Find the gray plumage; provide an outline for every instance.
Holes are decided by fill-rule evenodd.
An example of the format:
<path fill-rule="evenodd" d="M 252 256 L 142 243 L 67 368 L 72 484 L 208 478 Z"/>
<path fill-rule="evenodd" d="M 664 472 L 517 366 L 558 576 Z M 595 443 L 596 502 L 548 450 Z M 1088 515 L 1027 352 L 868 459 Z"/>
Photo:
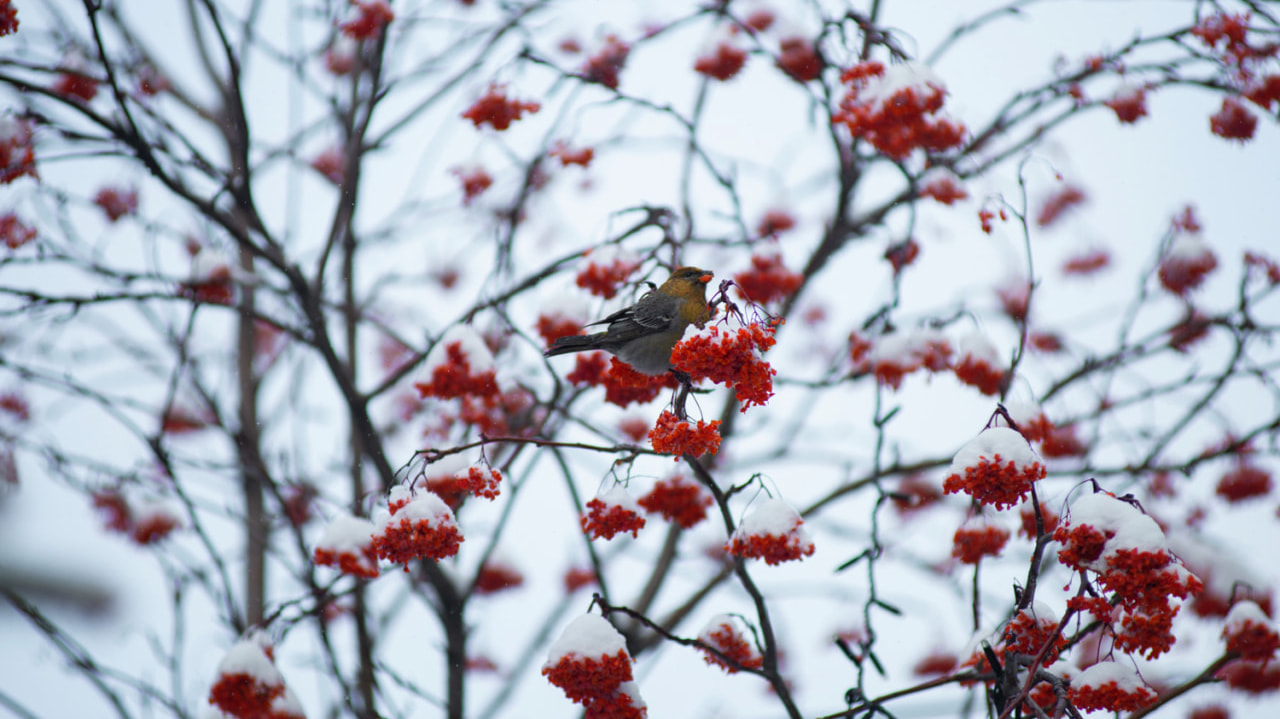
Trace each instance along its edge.
<path fill-rule="evenodd" d="M 686 327 L 692 322 L 704 322 L 710 316 L 706 306 L 704 277 L 709 278 L 711 273 L 697 268 L 686 267 L 676 270 L 662 286 L 645 294 L 636 303 L 586 326 L 607 325 L 605 331 L 587 335 L 559 337 L 544 353 L 547 357 L 590 350 L 605 350 L 640 372 L 651 375 L 661 375 L 670 369 L 670 356 L 673 345 L 683 336 Z M 696 297 L 687 296 L 691 288 L 696 288 Z"/>

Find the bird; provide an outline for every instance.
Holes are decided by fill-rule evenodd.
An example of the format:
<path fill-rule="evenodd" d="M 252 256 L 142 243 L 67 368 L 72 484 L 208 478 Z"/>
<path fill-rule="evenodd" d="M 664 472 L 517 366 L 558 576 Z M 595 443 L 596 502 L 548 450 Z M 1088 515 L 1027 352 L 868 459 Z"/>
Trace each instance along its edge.
<path fill-rule="evenodd" d="M 675 269 L 662 285 L 646 293 L 636 303 L 586 326 L 607 325 L 605 331 L 592 334 L 560 337 L 543 353 L 546 357 L 592 350 L 603 350 L 612 354 L 639 372 L 651 376 L 661 376 L 671 369 L 671 353 L 690 323 L 702 327 L 711 317 L 706 298 L 706 287 L 714 276 L 712 272 L 695 267 L 686 266 Z"/>

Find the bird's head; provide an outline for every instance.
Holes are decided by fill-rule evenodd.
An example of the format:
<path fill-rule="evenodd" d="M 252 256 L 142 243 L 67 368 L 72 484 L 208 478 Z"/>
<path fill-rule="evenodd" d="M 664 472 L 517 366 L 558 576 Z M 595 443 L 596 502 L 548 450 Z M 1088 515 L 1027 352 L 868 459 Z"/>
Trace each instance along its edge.
<path fill-rule="evenodd" d="M 685 267 L 676 268 L 669 278 L 658 291 L 660 294 L 686 301 L 681 308 L 681 313 L 686 322 L 692 322 L 701 327 L 711 316 L 706 297 L 706 288 L 714 276 L 712 272 L 695 267 Z"/>
<path fill-rule="evenodd" d="M 675 280 L 700 284 L 705 287 L 714 277 L 713 272 L 690 266 L 686 266 L 675 269 L 672 273 L 668 281 Z"/>

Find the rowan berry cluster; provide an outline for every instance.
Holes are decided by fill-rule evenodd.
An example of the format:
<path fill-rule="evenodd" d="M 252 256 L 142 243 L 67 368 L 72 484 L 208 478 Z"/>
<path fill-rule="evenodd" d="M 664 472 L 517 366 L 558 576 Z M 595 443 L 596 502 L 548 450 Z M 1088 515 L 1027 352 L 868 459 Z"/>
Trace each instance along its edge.
<path fill-rule="evenodd" d="M 752 406 L 763 406 L 773 394 L 772 378 L 777 372 L 760 356 L 775 344 L 776 325 L 753 323 L 731 332 L 721 332 L 719 327 L 713 326 L 678 343 L 672 353 L 672 365 L 689 374 L 694 381 L 707 379 L 733 388 L 744 412 Z"/>
<path fill-rule="evenodd" d="M 643 719 L 647 714 L 646 707 L 633 680 L 632 662 L 623 638 L 605 618 L 588 613 L 573 621 L 551 648 L 541 672 L 552 684 L 562 689 L 570 700 L 583 706 L 587 719 Z"/>
<path fill-rule="evenodd" d="M 998 510 L 1013 506 L 1024 500 L 1031 489 L 1032 484 L 1045 476 L 1046 468 L 1024 438 L 1013 430 L 1001 427 L 994 427 L 984 431 L 962 448 L 955 456 L 943 486 L 947 493 L 965 492 L 981 504 L 988 505 Z"/>
<path fill-rule="evenodd" d="M 219 663 L 216 680 L 210 690 L 208 702 L 229 716 L 239 719 L 304 719 L 305 715 L 300 704 L 286 686 L 283 677 L 275 666 L 272 645 L 265 635 L 255 631 L 231 647 Z"/>
<path fill-rule="evenodd" d="M 586 506 L 588 511 L 580 519 L 582 529 L 594 539 L 612 539 L 616 534 L 630 532 L 634 538 L 647 522 L 640 514 L 640 508 L 636 501 L 622 486 L 618 485 L 590 500 Z"/>
<path fill-rule="evenodd" d="M 938 116 L 945 102 L 946 86 L 927 68 L 911 62 L 887 66 L 877 61 L 866 61 L 843 72 L 840 80 L 849 87 L 831 121 L 847 127 L 855 138 L 865 139 L 885 156 L 901 161 L 918 148 L 935 153 L 958 147 L 962 141 L 965 130 L 963 125 Z"/>
<path fill-rule="evenodd" d="M 455 555 L 464 539 L 459 530 L 453 512 L 438 495 L 428 491 L 411 492 L 404 484 L 393 488 L 389 496 L 389 512 L 376 527 L 372 542 L 373 549 L 380 558 L 404 565 L 405 572 L 409 571 L 408 563 L 416 559 L 438 560 Z"/>
<path fill-rule="evenodd" d="M 1164 534 L 1155 521 L 1135 507 L 1105 492 L 1098 492 L 1077 500 L 1052 536 L 1063 546 L 1057 555 L 1061 563 L 1077 571 L 1084 580 L 1094 582 L 1109 598 L 1100 593 L 1074 597 L 1067 602 L 1070 609 L 1091 612 L 1096 619 L 1111 627 L 1116 649 L 1153 659 L 1169 650 L 1173 644 L 1172 622 L 1180 607 L 1173 598 L 1185 599 L 1199 592 L 1204 584 L 1194 575 L 1185 569 L 1168 550 Z"/>
<path fill-rule="evenodd" d="M 718 615 L 710 620 L 698 635 L 698 639 L 709 647 L 717 650 L 720 654 L 704 650 L 706 664 L 720 666 L 726 673 L 733 674 L 738 672 L 740 668 L 757 669 L 763 665 L 763 658 L 739 628 L 737 619 L 729 615 Z M 733 661 L 726 661 L 721 655 Z"/>
<path fill-rule="evenodd" d="M 706 518 L 708 508 L 714 503 L 711 495 L 695 482 L 689 480 L 678 474 L 669 478 L 656 482 L 652 490 L 638 500 L 638 504 L 650 513 L 656 513 L 686 529 L 692 528 Z"/>
<path fill-rule="evenodd" d="M 337 567 L 344 574 L 366 578 L 377 578 L 380 573 L 377 563 L 377 553 L 373 546 L 373 536 L 377 529 L 375 525 L 367 519 L 341 513 L 330 522 L 314 550 L 313 560 L 316 565 Z"/>
<path fill-rule="evenodd" d="M 654 451 L 664 454 L 674 455 L 677 461 L 685 454 L 697 457 L 707 454 L 714 454 L 718 451 L 721 440 L 719 432 L 720 420 L 708 422 L 699 419 L 694 423 L 680 419 L 670 411 L 664 410 L 648 435 Z"/>
<path fill-rule="evenodd" d="M 803 527 L 803 520 L 794 508 L 781 499 L 769 499 L 752 510 L 738 526 L 725 549 L 734 556 L 762 559 L 770 566 L 812 555 L 815 550 L 814 544 Z"/>

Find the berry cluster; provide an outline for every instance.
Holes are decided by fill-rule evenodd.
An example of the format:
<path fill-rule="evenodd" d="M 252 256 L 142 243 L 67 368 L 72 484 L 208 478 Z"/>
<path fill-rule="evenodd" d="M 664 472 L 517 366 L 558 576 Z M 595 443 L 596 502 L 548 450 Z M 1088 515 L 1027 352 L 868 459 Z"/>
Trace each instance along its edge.
<path fill-rule="evenodd" d="M 701 56 L 696 59 L 694 66 L 694 70 L 702 75 L 722 81 L 727 81 L 739 73 L 745 64 L 747 55 L 745 51 L 728 42 L 721 42 L 711 54 Z"/>
<path fill-rule="evenodd" d="M 101 189 L 96 193 L 93 201 L 104 213 L 110 222 L 115 222 L 127 215 L 136 215 L 138 206 L 138 195 L 137 190 L 111 187 L 106 187 Z"/>
<path fill-rule="evenodd" d="M 380 558 L 403 565 L 407 573 L 409 561 L 422 558 L 437 560 L 455 555 L 464 539 L 459 531 L 453 512 L 438 495 L 424 490 L 413 495 L 406 485 L 396 485 L 389 495 L 389 514 L 383 517 L 373 536 L 372 547 Z"/>
<path fill-rule="evenodd" d="M 372 0 L 365 2 L 358 0 L 351 0 L 351 4 L 357 7 L 358 16 L 340 25 L 340 29 L 343 35 L 354 40 L 369 40 L 378 38 L 387 24 L 394 20 L 394 13 L 385 0 Z"/>
<path fill-rule="evenodd" d="M 770 566 L 812 555 L 815 550 L 814 544 L 803 527 L 803 520 L 794 508 L 781 499 L 771 499 L 764 502 L 747 515 L 739 525 L 725 548 L 733 556 L 762 559 Z"/>
<path fill-rule="evenodd" d="M 477 129 L 485 124 L 498 131 L 505 131 L 526 113 L 533 114 L 542 109 L 539 103 L 514 100 L 507 97 L 505 85 L 491 84 L 485 93 L 470 107 L 462 113 L 462 117 L 471 120 Z"/>
<path fill-rule="evenodd" d="M 738 627 L 738 621 L 732 615 L 719 615 L 712 618 L 697 636 L 700 641 L 720 654 L 704 650 L 706 664 L 719 666 L 727 673 L 732 674 L 737 673 L 741 668 L 758 669 L 763 665 L 763 658 Z M 727 661 L 722 657 L 726 657 L 733 662 Z"/>
<path fill-rule="evenodd" d="M 0 184 L 9 184 L 21 177 L 28 176 L 34 179 L 39 179 L 35 165 L 32 123 L 24 119 L 16 119 L 7 117 L 0 117 Z"/>
<path fill-rule="evenodd" d="M 1161 285 L 1170 292 L 1181 297 L 1185 297 L 1204 282 L 1206 278 L 1218 265 L 1217 258 L 1200 236 L 1200 226 L 1189 206 L 1173 223 L 1173 236 L 1161 258 L 1157 273 Z"/>
<path fill-rule="evenodd" d="M 208 702 L 229 716 L 238 719 L 304 719 L 302 707 L 286 686 L 282 676 L 274 664 L 273 649 L 266 636 L 256 631 L 231 647 L 219 663 L 216 680 L 210 690 Z"/>
<path fill-rule="evenodd" d="M 749 301 L 765 304 L 786 298 L 795 293 L 803 281 L 803 275 L 789 270 L 784 266 L 780 253 L 773 252 L 764 254 L 756 253 L 751 258 L 751 267 L 735 275 L 734 279 L 744 297 Z"/>
<path fill-rule="evenodd" d="M 733 388 L 741 404 L 740 411 L 744 412 L 751 406 L 763 406 L 773 394 L 772 378 L 777 373 L 760 355 L 769 350 L 775 343 L 776 324 L 752 323 L 733 332 L 721 332 L 719 327 L 713 326 L 678 343 L 673 350 L 671 359 L 673 366 L 689 374 L 695 381 L 704 379 Z"/>
<path fill-rule="evenodd" d="M 634 538 L 647 522 L 640 514 L 640 509 L 634 498 L 620 484 L 588 501 L 586 505 L 588 512 L 579 519 L 583 530 L 594 539 L 602 538 L 608 541 L 620 533 L 630 532 Z"/>
<path fill-rule="evenodd" d="M 708 422 L 697 420 L 695 425 L 686 420 L 681 420 L 668 410 L 664 410 L 648 436 L 655 452 L 673 455 L 677 461 L 684 455 L 701 456 L 705 454 L 715 454 L 719 449 L 721 438 L 719 432 L 720 420 Z"/>
<path fill-rule="evenodd" d="M 586 614 L 573 621 L 550 649 L 548 659 L 541 672 L 554 685 L 562 689 L 570 700 L 583 705 L 587 719 L 643 719 L 647 714 L 646 707 L 633 680 L 632 660 L 626 648 L 625 640 L 607 620 L 597 615 Z"/>
<path fill-rule="evenodd" d="M 617 295 L 618 290 L 641 265 L 639 258 L 623 251 L 611 251 L 606 249 L 594 251 L 588 256 L 589 260 L 586 266 L 577 275 L 575 281 L 578 287 L 585 289 L 592 294 L 609 300 Z"/>
<path fill-rule="evenodd" d="M 28 225 L 11 212 L 0 215 L 0 241 L 12 250 L 17 249 L 34 240 L 38 234 L 36 229 Z"/>
<path fill-rule="evenodd" d="M 1108 599 L 1099 592 L 1070 599 L 1067 604 L 1072 610 L 1086 611 L 1111 628 L 1116 650 L 1141 654 L 1152 660 L 1172 647 L 1172 622 L 1180 608 L 1171 598 L 1186 598 L 1199 592 L 1203 583 L 1179 563 L 1168 549 L 1163 532 L 1155 521 L 1135 507 L 1105 492 L 1098 492 L 1077 500 L 1052 537 L 1063 546 L 1058 555 L 1061 563 L 1079 572 L 1086 581 L 1092 576 L 1097 587 L 1112 596 Z"/>
<path fill-rule="evenodd" d="M 373 535 L 377 529 L 373 523 L 367 519 L 343 513 L 336 516 L 326 528 L 314 551 L 313 560 L 317 565 L 337 567 L 344 574 L 366 578 L 376 578 L 380 574 L 377 562 L 377 554 L 373 546 Z"/>
<path fill-rule="evenodd" d="M 102 513 L 107 530 L 127 535 L 140 546 L 155 544 L 168 537 L 174 530 L 183 526 L 181 516 L 167 503 L 137 501 L 126 496 L 122 491 L 110 487 L 95 491 L 92 495 L 93 506 Z"/>
<path fill-rule="evenodd" d="M 599 84 L 616 91 L 619 85 L 619 74 L 625 64 L 631 48 L 614 35 L 609 35 L 605 38 L 603 47 L 594 55 L 588 58 L 581 71 L 581 76 L 585 81 Z"/>
<path fill-rule="evenodd" d="M 1013 506 L 1023 501 L 1031 489 L 1032 484 L 1045 476 L 1046 468 L 1023 436 L 1008 428 L 994 427 L 984 431 L 957 452 L 943 486 L 946 494 L 964 492 L 980 503 L 998 510 Z"/>
<path fill-rule="evenodd" d="M 854 66 L 842 74 L 841 81 L 849 87 L 831 121 L 846 126 L 855 138 L 865 139 L 884 155 L 897 160 L 903 160 L 918 148 L 937 153 L 961 145 L 965 129 L 964 125 L 936 116 L 943 106 L 946 92 L 944 84 L 926 68 L 913 62 L 887 66 L 877 61 L 867 61 Z"/>
<path fill-rule="evenodd" d="M 1010 531 L 990 523 L 980 515 L 968 519 L 954 534 L 953 541 L 952 556 L 964 564 L 976 565 L 986 556 L 994 557 L 1000 554 L 1011 535 Z"/>
<path fill-rule="evenodd" d="M 699 485 L 678 474 L 666 479 L 658 481 L 650 492 L 639 499 L 638 504 L 648 512 L 661 514 L 666 520 L 674 522 L 686 529 L 693 527 L 707 517 L 707 509 L 713 502 L 713 498 Z"/>

